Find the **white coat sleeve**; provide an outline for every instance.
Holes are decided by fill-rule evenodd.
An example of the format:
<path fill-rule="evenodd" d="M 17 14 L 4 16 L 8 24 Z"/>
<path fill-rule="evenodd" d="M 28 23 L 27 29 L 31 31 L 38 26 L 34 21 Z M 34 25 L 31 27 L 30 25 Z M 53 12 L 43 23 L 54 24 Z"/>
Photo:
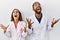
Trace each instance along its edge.
<path fill-rule="evenodd" d="M 28 24 L 27 27 L 27 33 L 30 35 L 32 32 L 32 26 L 30 30 L 28 27 Z"/>
<path fill-rule="evenodd" d="M 22 35 L 24 37 L 28 36 L 27 35 L 27 30 L 25 33 L 23 30 Z M 24 30 L 24 27 L 27 27 L 26 23 L 24 22 L 23 21 L 21 27 L 22 25 Z"/>
<path fill-rule="evenodd" d="M 30 30 L 28 27 L 28 22 L 27 24 L 27 33 L 28 35 L 32 34 L 33 30 L 32 26 Z M 30 17 L 27 18 L 29 19 L 33 20 L 31 19 L 33 19 L 31 15 Z M 34 21 L 30 21 L 32 22 Z"/>
<path fill-rule="evenodd" d="M 25 37 L 27 36 L 27 32 L 24 32 L 23 30 L 22 36 Z"/>
<path fill-rule="evenodd" d="M 11 29 L 10 24 L 7 28 L 6 32 L 4 33 L 7 37 L 11 37 Z"/>
<path fill-rule="evenodd" d="M 52 27 L 51 26 L 51 20 L 49 18 L 47 21 L 47 26 L 46 24 L 48 31 L 50 31 L 54 28 Z"/>

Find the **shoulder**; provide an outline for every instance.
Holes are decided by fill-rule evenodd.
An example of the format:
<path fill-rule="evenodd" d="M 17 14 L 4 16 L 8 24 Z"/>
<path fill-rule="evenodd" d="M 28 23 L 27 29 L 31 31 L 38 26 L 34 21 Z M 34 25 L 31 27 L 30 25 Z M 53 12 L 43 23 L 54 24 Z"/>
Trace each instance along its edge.
<path fill-rule="evenodd" d="M 9 21 L 7 27 L 12 27 L 10 26 L 14 25 L 13 21 Z"/>
<path fill-rule="evenodd" d="M 9 30 L 12 26 L 13 24 L 13 22 L 12 21 L 9 21 L 7 26 Z"/>
<path fill-rule="evenodd" d="M 14 21 L 9 21 L 8 24 L 12 24 L 13 22 Z"/>
<path fill-rule="evenodd" d="M 43 19 L 48 22 L 50 22 L 52 18 L 53 17 L 46 15 L 48 14 L 43 14 Z"/>

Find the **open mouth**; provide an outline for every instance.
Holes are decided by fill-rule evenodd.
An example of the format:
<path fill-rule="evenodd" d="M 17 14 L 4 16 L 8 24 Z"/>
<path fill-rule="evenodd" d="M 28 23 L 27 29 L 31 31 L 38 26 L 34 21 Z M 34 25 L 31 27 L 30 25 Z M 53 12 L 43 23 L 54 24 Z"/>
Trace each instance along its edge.
<path fill-rule="evenodd" d="M 40 11 L 40 9 L 36 10 L 39 11 Z"/>
<path fill-rule="evenodd" d="M 14 16 L 17 17 L 17 15 Z"/>
<path fill-rule="evenodd" d="M 40 10 L 41 9 L 37 9 L 38 13 Z"/>

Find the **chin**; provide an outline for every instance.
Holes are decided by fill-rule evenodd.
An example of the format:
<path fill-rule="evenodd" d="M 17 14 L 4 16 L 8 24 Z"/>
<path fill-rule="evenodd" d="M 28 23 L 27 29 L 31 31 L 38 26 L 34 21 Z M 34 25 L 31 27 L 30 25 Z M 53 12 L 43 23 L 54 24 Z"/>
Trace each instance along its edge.
<path fill-rule="evenodd" d="M 16 17 L 13 19 L 18 19 Z"/>

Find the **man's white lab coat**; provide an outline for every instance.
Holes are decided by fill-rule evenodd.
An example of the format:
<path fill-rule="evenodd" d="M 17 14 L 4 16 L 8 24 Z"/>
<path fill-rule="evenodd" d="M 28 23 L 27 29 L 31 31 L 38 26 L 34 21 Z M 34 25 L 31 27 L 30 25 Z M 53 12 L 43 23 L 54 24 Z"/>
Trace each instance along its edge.
<path fill-rule="evenodd" d="M 36 15 L 30 16 L 29 19 L 33 20 L 31 21 L 35 23 L 32 24 L 32 28 L 31 29 L 27 28 L 28 36 L 27 35 L 27 40 L 48 40 L 48 32 L 52 29 L 51 24 L 51 23 L 48 18 L 44 15 L 43 14 L 40 24 L 38 21 L 35 16 Z"/>

